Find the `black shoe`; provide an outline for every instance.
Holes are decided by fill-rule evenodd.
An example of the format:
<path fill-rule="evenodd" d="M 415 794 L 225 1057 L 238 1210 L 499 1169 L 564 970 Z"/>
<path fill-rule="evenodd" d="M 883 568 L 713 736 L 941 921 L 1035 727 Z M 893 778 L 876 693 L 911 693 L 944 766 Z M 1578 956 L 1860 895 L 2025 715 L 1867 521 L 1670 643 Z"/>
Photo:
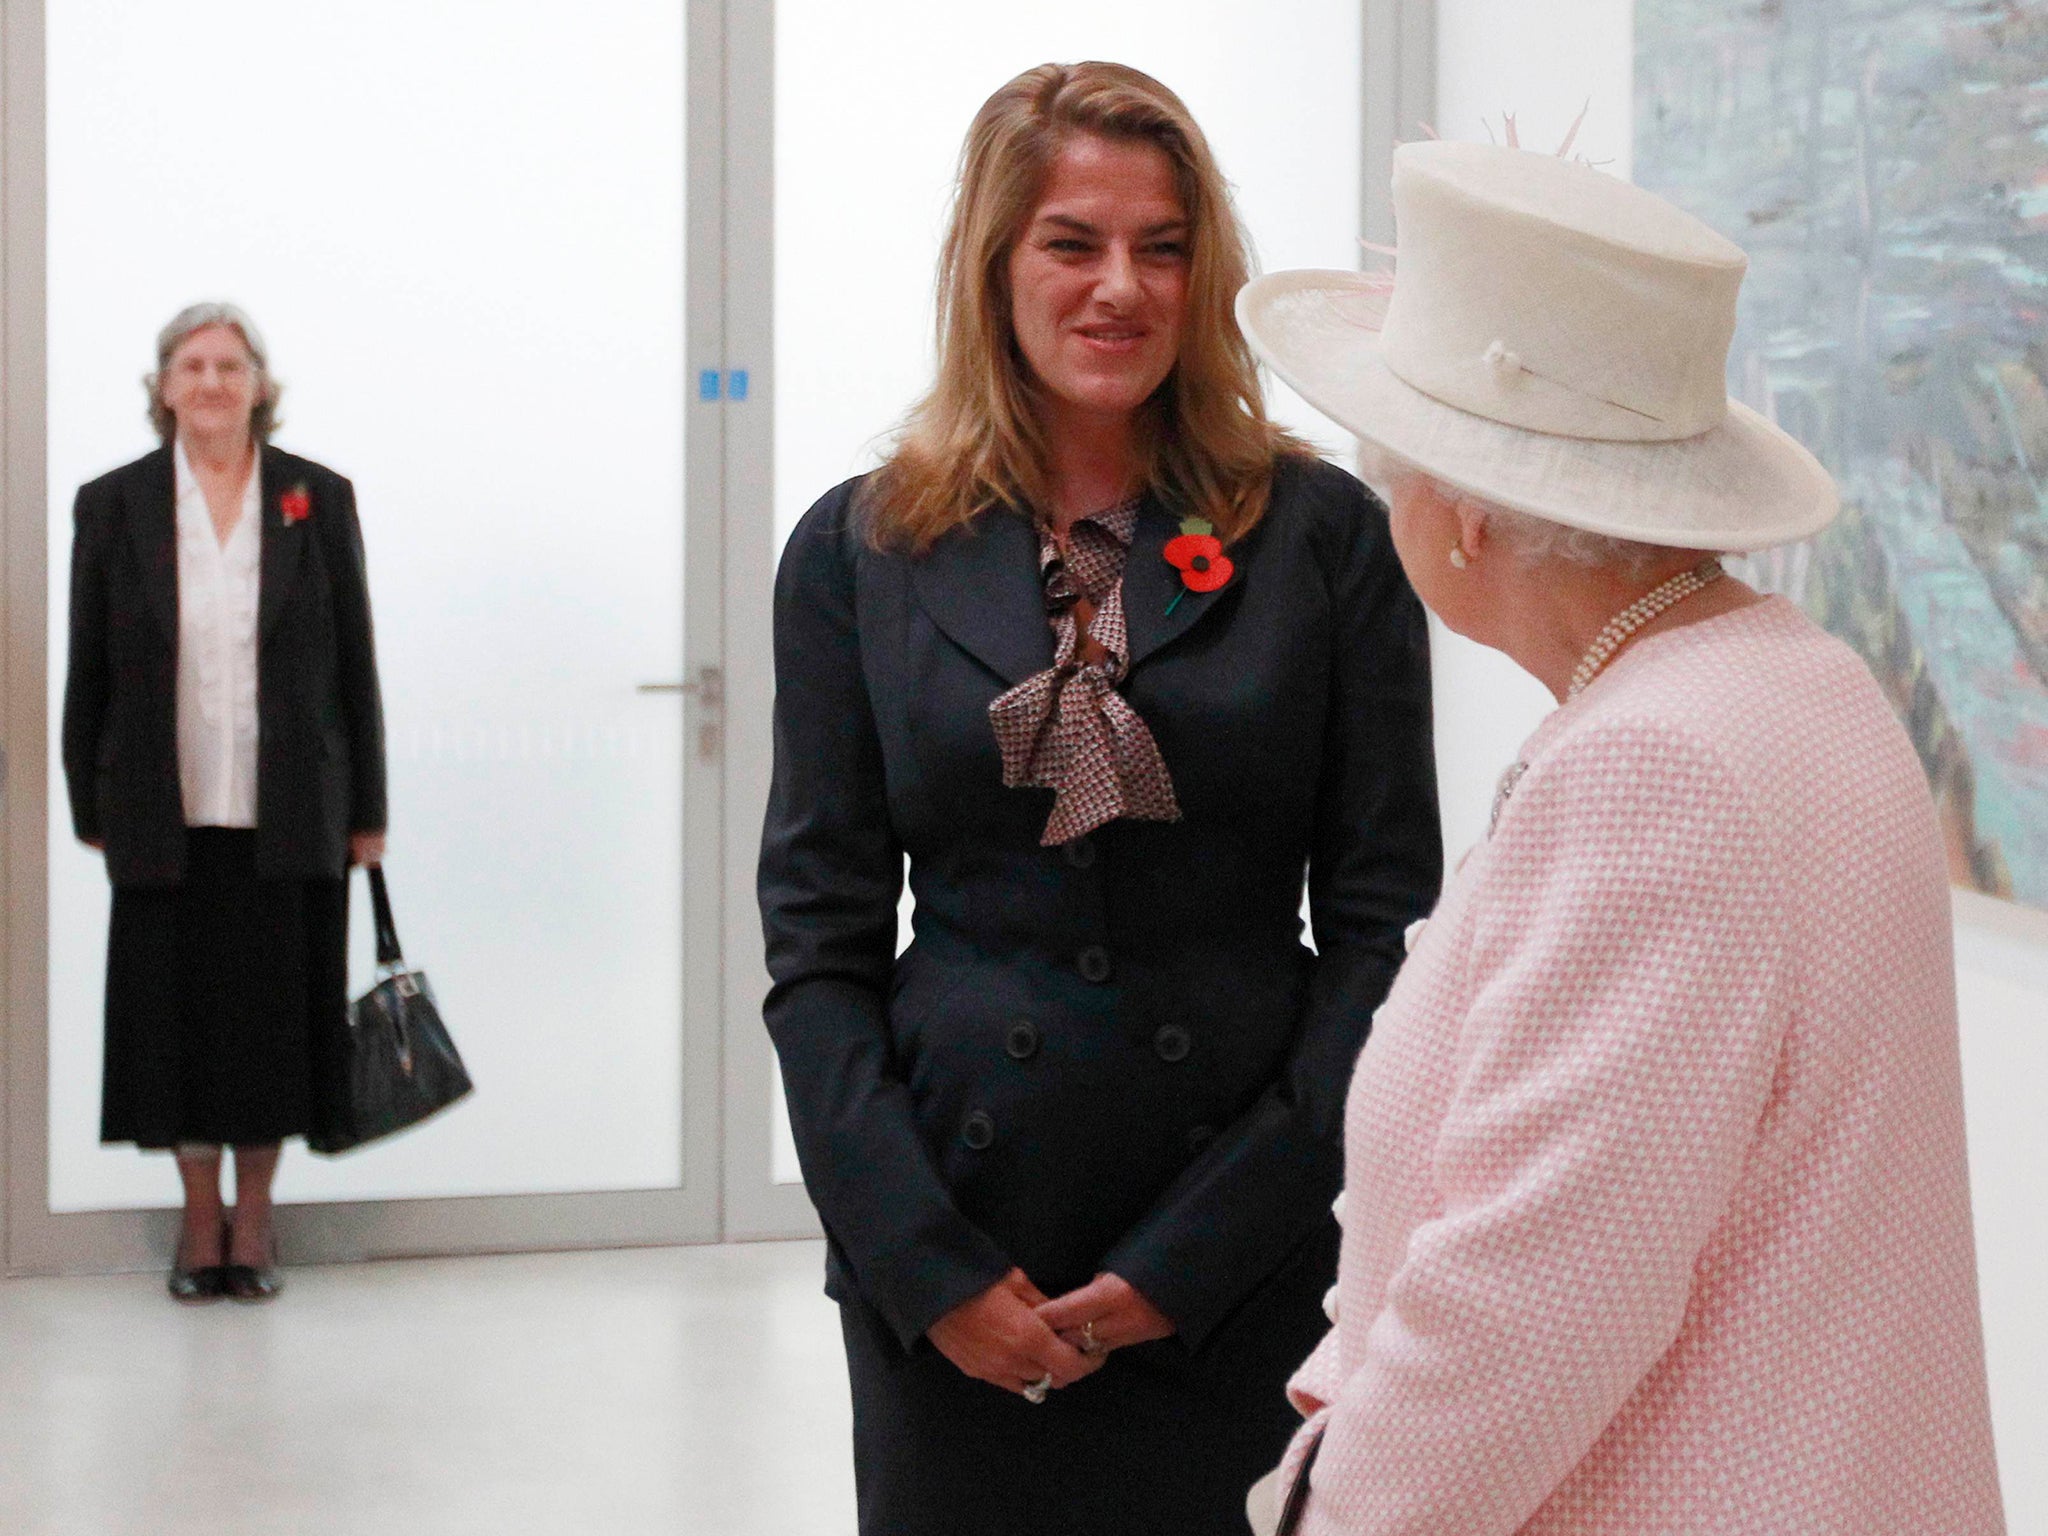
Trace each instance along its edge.
<path fill-rule="evenodd" d="M 174 1266 L 167 1277 L 166 1285 L 169 1296 L 180 1303 L 192 1305 L 209 1303 L 221 1299 L 227 1292 L 227 1272 L 225 1266 L 207 1266 L 191 1269 Z"/>
<path fill-rule="evenodd" d="M 227 1266 L 218 1264 L 187 1268 L 175 1262 L 166 1279 L 167 1292 L 177 1302 L 190 1305 L 203 1304 L 219 1300 L 228 1293 Z M 227 1230 L 224 1226 L 220 1244 L 224 1254 L 229 1240 Z"/>
<path fill-rule="evenodd" d="M 282 1292 L 284 1281 L 277 1260 L 276 1242 L 273 1238 L 270 1263 L 260 1266 L 228 1264 L 222 1271 L 224 1294 L 240 1302 L 265 1302 L 273 1300 Z"/>
<path fill-rule="evenodd" d="M 230 1265 L 224 1269 L 225 1294 L 240 1302 L 266 1302 L 275 1299 L 283 1290 L 283 1280 L 280 1269 L 274 1265 L 256 1266 Z"/>

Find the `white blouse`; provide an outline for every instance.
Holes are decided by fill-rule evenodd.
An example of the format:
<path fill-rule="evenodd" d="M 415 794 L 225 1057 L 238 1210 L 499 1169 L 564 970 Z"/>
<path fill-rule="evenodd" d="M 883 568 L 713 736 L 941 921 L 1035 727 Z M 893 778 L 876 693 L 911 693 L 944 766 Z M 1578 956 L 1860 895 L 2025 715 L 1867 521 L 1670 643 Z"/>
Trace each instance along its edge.
<path fill-rule="evenodd" d="M 253 829 L 256 823 L 257 719 L 257 636 L 261 543 L 260 448 L 243 492 L 240 516 L 224 545 L 216 536 L 206 499 L 180 440 L 175 448 L 179 631 L 177 678 L 177 734 L 180 777 L 186 825 Z"/>

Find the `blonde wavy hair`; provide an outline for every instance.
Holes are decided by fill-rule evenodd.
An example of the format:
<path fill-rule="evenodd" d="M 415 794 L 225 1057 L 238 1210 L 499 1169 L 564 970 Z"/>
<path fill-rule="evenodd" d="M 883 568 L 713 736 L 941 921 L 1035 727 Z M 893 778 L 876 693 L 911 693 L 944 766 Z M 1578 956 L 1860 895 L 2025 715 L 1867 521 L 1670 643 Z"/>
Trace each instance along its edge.
<path fill-rule="evenodd" d="M 977 113 L 963 146 L 951 218 L 939 261 L 936 304 L 937 366 L 935 383 L 909 414 L 887 459 L 863 489 L 862 510 L 871 544 L 921 553 L 942 535 L 993 507 L 1045 508 L 1051 505 L 1048 445 L 1037 405 L 1038 387 L 1014 339 L 1007 279 L 1009 258 L 1039 202 L 1050 168 L 1064 144 L 1078 134 L 1154 144 L 1168 156 L 1191 231 L 1188 306 L 1177 363 L 1142 411 L 1139 440 L 1149 489 L 1174 510 L 1211 521 L 1226 544 L 1245 535 L 1265 513 L 1276 455 L 1313 451 L 1267 419 L 1255 359 L 1236 325 L 1232 303 L 1253 269 L 1250 246 L 1211 151 L 1186 107 L 1171 90 L 1138 70 L 1111 63 L 1041 64 L 997 89 Z"/>

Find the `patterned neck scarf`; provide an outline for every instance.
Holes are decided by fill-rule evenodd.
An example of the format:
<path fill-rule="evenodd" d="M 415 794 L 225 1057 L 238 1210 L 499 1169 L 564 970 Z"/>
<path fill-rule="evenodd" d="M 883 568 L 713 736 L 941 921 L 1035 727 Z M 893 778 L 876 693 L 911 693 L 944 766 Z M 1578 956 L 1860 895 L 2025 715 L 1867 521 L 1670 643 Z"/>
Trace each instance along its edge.
<path fill-rule="evenodd" d="M 1056 640 L 1054 666 L 1019 683 L 993 701 L 989 713 L 1003 758 L 1005 786 L 1053 788 L 1056 801 L 1040 841 L 1047 847 L 1065 843 L 1118 818 L 1171 822 L 1182 818 L 1171 781 L 1149 729 L 1118 691 L 1129 665 L 1121 579 L 1133 539 L 1139 503 L 1135 500 L 1073 523 L 1064 556 L 1050 528 L 1040 525 L 1040 575 Z M 1095 609 L 1084 632 L 1076 608 L 1084 598 Z M 1101 653 L 1092 661 L 1085 641 L 1093 641 Z"/>

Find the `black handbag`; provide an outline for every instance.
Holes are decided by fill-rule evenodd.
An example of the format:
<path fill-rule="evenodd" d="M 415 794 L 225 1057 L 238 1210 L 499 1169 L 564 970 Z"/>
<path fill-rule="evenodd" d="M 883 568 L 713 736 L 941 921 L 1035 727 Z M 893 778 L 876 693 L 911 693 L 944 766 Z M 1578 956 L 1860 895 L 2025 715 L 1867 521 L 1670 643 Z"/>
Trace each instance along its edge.
<path fill-rule="evenodd" d="M 350 1005 L 343 1038 L 316 1082 L 314 1124 L 306 1139 L 311 1150 L 327 1154 L 344 1152 L 417 1124 L 470 1094 L 473 1084 L 441 1018 L 425 973 L 407 968 L 399 943 L 382 868 L 368 867 L 376 935 L 377 985 Z"/>

